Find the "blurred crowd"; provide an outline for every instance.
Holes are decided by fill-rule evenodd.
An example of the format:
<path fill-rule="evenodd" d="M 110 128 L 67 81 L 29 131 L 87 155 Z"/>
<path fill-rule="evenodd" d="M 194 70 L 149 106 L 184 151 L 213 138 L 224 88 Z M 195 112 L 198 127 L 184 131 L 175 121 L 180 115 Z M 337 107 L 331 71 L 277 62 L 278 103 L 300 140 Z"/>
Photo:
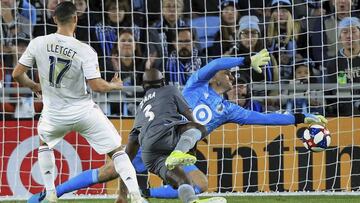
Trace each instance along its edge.
<path fill-rule="evenodd" d="M 343 116 L 360 115 L 360 0 L 137 0 L 74 0 L 78 13 L 78 26 L 74 37 L 92 46 L 98 54 L 101 73 L 106 80 L 110 80 L 116 71 L 120 74 L 125 86 L 141 86 L 142 72 L 151 67 L 157 68 L 165 73 L 166 83 L 182 87 L 192 73 L 216 58 L 228 56 L 251 56 L 266 47 L 271 54 L 271 61 L 260 74 L 247 67 L 236 67 L 233 72 L 235 77 L 234 86 L 224 97 L 246 108 L 262 112 L 275 111 L 292 113 L 297 112 L 319 113 L 328 116 Z M 1 0 L 0 11 L 1 28 L 0 65 L 0 73 L 1 87 L 17 87 L 11 77 L 11 72 L 32 38 L 56 32 L 56 26 L 52 18 L 54 9 L 60 0 Z M 32 118 L 41 111 L 42 105 L 32 94 L 2 93 L 0 108 L 2 115 L 11 118 Z M 111 116 L 134 116 L 135 109 L 142 92 L 133 87 L 133 91 L 122 91 L 120 97 L 94 94 L 96 98 L 105 102 L 100 102 L 105 113 Z M 37 81 L 36 66 L 28 75 Z M 311 84 L 320 84 L 318 89 L 310 88 Z M 307 89 L 296 88 L 301 84 L 308 85 Z M 267 88 L 273 85 L 278 88 Z"/>

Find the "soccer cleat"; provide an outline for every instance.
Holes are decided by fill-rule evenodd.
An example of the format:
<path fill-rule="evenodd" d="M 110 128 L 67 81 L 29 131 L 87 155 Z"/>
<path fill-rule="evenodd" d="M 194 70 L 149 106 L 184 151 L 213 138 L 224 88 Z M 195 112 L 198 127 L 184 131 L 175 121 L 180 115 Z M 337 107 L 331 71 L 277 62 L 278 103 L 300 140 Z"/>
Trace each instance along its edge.
<path fill-rule="evenodd" d="M 141 196 L 145 198 L 149 198 L 150 196 L 150 189 L 146 188 L 147 189 L 140 189 Z"/>
<path fill-rule="evenodd" d="M 44 201 L 44 199 L 46 195 L 46 191 L 41 191 L 43 192 L 37 193 L 33 195 L 28 199 L 27 203 L 40 203 L 43 199 Z"/>
<path fill-rule="evenodd" d="M 174 169 L 175 167 L 179 165 L 183 165 L 186 166 L 195 164 L 196 160 L 197 161 L 196 157 L 186 153 L 182 152 L 178 150 L 175 150 L 168 156 L 165 162 L 165 166 L 170 170 Z"/>
<path fill-rule="evenodd" d="M 55 190 L 54 192 L 49 193 L 51 194 L 46 195 L 45 199 L 42 201 L 40 202 L 43 203 L 56 203 L 58 198 L 57 197 Z"/>
<path fill-rule="evenodd" d="M 225 198 L 221 197 L 211 197 L 213 198 L 200 199 L 192 201 L 191 203 L 227 203 L 227 200 Z"/>
<path fill-rule="evenodd" d="M 131 203 L 148 203 L 148 201 L 142 197 L 141 196 L 140 194 L 132 193 L 134 194 L 129 194 L 129 197 L 128 195 L 130 202 Z"/>

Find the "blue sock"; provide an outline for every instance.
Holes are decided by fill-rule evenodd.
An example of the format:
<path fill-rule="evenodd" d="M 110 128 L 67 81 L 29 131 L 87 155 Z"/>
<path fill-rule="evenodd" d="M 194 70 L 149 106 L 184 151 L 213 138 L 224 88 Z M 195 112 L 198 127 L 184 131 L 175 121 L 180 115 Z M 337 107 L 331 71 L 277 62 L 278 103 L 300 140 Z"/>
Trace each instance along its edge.
<path fill-rule="evenodd" d="M 166 185 L 162 186 L 154 188 L 150 188 L 150 197 L 155 198 L 178 198 L 178 191 L 173 188 L 169 185 Z"/>
<path fill-rule="evenodd" d="M 82 172 L 76 176 L 61 184 L 56 187 L 57 197 L 61 197 L 64 194 L 70 192 L 75 191 L 80 189 L 89 187 L 97 183 L 98 183 L 98 169 L 91 169 L 83 172 Z"/>
<path fill-rule="evenodd" d="M 155 188 L 151 188 L 149 189 L 150 193 L 150 197 L 157 198 L 178 198 L 178 191 L 173 188 L 173 187 L 169 185 L 165 185 Z M 189 165 L 191 166 L 183 166 L 183 169 L 186 174 L 188 174 L 192 171 L 196 170 L 200 170 L 194 165 Z M 200 190 L 198 186 L 195 185 L 194 188 L 195 194 L 200 194 Z"/>
<path fill-rule="evenodd" d="M 171 198 L 178 198 L 178 191 L 173 188 L 173 187 L 169 185 L 166 185 L 155 188 L 150 188 L 150 197 L 153 198 L 166 198 L 164 199 Z M 196 186 L 194 188 L 195 194 L 199 194 L 200 193 L 200 189 Z"/>

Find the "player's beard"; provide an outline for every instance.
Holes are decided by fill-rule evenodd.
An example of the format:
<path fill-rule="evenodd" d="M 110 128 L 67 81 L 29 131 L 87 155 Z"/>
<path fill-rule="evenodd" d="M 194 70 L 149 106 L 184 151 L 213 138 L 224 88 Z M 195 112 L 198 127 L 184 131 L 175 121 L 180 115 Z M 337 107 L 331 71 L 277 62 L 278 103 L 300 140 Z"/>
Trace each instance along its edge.
<path fill-rule="evenodd" d="M 191 51 L 189 51 L 189 50 L 185 48 L 181 48 L 178 52 L 178 54 L 180 61 L 184 63 L 191 59 L 191 55 L 192 55 Z"/>

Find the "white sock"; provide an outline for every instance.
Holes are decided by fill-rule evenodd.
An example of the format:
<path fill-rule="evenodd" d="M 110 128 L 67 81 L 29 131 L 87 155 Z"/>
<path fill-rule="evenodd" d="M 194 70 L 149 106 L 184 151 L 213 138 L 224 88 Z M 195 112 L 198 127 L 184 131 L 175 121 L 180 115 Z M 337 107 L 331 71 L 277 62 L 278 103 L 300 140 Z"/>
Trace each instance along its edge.
<path fill-rule="evenodd" d="M 112 157 L 112 159 L 114 163 L 115 169 L 127 187 L 128 190 L 130 194 L 133 194 L 140 195 L 139 187 L 138 184 L 136 176 L 136 172 L 127 154 L 123 151 L 119 151 L 115 153 L 114 153 Z"/>
<path fill-rule="evenodd" d="M 47 193 L 48 194 L 49 194 L 54 191 L 55 191 L 55 182 L 54 184 L 55 179 L 54 174 L 55 176 L 55 159 L 54 155 L 53 150 L 48 148 L 48 146 L 40 146 L 38 152 L 38 159 L 40 170 L 44 183 Z"/>
<path fill-rule="evenodd" d="M 192 202 L 193 201 L 198 199 L 198 198 L 195 194 L 194 188 L 191 185 L 187 184 L 183 184 L 178 187 L 178 191 L 179 199 L 184 203 Z"/>
<path fill-rule="evenodd" d="M 193 128 L 192 128 L 190 129 L 189 129 L 183 133 L 182 133 L 178 142 L 175 148 L 175 150 L 177 150 L 181 151 L 185 153 L 189 152 L 189 150 L 193 148 L 197 142 L 198 141 L 201 139 L 201 131 L 197 129 Z"/>

